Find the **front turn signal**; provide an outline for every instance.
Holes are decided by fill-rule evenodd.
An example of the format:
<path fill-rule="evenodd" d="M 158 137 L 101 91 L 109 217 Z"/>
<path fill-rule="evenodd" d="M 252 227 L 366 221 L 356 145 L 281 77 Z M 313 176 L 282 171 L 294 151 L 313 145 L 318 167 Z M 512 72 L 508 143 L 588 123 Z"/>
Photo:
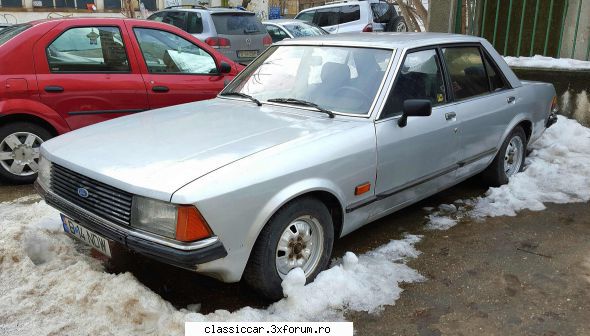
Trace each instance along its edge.
<path fill-rule="evenodd" d="M 212 232 L 205 219 L 194 206 L 178 206 L 176 233 L 176 240 L 185 242 L 189 242 L 211 237 Z"/>

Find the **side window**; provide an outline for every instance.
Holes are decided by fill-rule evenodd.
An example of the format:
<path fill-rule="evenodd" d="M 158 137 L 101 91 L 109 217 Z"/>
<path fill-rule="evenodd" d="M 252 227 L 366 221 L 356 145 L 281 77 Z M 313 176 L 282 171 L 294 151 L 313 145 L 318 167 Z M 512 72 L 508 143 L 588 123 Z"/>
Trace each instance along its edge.
<path fill-rule="evenodd" d="M 390 20 L 391 14 L 390 7 L 392 7 L 393 6 L 386 2 L 379 2 L 377 3 L 371 3 L 371 8 L 373 15 L 373 21 L 376 23 L 388 23 Z"/>
<path fill-rule="evenodd" d="M 314 21 L 314 17 L 315 11 L 308 11 L 303 13 L 297 16 L 297 19 L 310 23 Z"/>
<path fill-rule="evenodd" d="M 341 24 L 355 21 L 360 20 L 360 6 L 358 5 L 349 5 L 345 6 L 342 6 L 341 9 L 339 20 L 339 24 Z"/>
<path fill-rule="evenodd" d="M 320 27 L 333 26 L 338 24 L 339 19 L 339 7 L 329 8 L 322 9 L 318 9 L 314 17 L 314 23 Z"/>
<path fill-rule="evenodd" d="M 188 15 L 188 27 L 187 32 L 191 34 L 199 34 L 203 32 L 203 23 L 201 14 L 197 12 L 189 12 Z"/>
<path fill-rule="evenodd" d="M 181 29 L 186 31 L 187 29 L 187 12 L 185 11 L 168 11 L 162 22 L 170 24 L 175 26 Z"/>
<path fill-rule="evenodd" d="M 266 28 L 268 32 L 272 39 L 273 43 L 277 42 L 289 37 L 281 28 L 271 25 L 266 25 Z"/>
<path fill-rule="evenodd" d="M 505 89 L 509 87 L 501 75 L 500 72 L 494 62 L 490 60 L 489 56 L 487 55 L 484 57 L 486 70 L 489 78 L 492 92 L 499 91 Z"/>
<path fill-rule="evenodd" d="M 401 67 L 397 78 L 387 100 L 382 118 L 385 118 L 397 115 L 401 115 L 404 101 L 410 99 L 429 99 L 433 106 L 439 105 L 447 101 L 444 83 L 440 65 L 440 61 L 435 50 L 424 50 L 409 53 L 407 54 Z"/>
<path fill-rule="evenodd" d="M 152 21 L 162 22 L 166 13 L 167 12 L 157 12 L 159 13 L 155 13 L 147 18 L 149 19 L 147 20 L 154 20 Z"/>
<path fill-rule="evenodd" d="M 148 69 L 149 73 L 186 74 L 208 74 L 217 73 L 216 63 L 213 57 L 208 53 L 189 41 L 175 34 L 155 29 L 139 28 L 133 28 Z"/>
<path fill-rule="evenodd" d="M 478 47 L 451 47 L 443 49 L 443 53 L 447 66 L 451 80 L 452 87 L 455 99 L 460 100 L 466 99 L 488 93 L 489 91 L 489 85 L 481 55 Z"/>
<path fill-rule="evenodd" d="M 46 54 L 51 72 L 126 72 L 130 71 L 129 63 L 121 34 L 118 27 L 79 27 L 66 30 L 46 48 Z"/>

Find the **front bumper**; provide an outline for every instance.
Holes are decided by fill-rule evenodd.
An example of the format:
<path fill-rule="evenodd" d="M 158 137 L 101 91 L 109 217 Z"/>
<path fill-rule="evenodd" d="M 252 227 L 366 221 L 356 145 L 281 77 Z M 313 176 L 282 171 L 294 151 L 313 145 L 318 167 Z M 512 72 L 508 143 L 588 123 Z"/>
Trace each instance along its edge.
<path fill-rule="evenodd" d="M 81 208 L 46 189 L 36 181 L 34 185 L 37 192 L 45 199 L 46 203 L 57 209 L 65 215 L 81 223 L 90 230 L 95 232 L 110 240 L 117 242 L 136 252 L 164 263 L 191 270 L 197 270 L 197 265 L 219 259 L 227 256 L 227 251 L 216 236 L 192 243 L 182 243 L 156 237 L 146 232 L 120 226 L 109 222 Z"/>

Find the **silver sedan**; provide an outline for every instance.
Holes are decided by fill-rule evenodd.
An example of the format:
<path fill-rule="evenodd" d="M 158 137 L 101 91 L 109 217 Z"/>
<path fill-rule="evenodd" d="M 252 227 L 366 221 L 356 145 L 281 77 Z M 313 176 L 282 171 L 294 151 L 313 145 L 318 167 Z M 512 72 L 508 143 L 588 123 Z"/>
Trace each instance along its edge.
<path fill-rule="evenodd" d="M 276 43 L 237 76 L 216 99 L 175 106 L 116 119 L 69 133 L 43 143 L 37 188 L 49 204 L 63 212 L 64 231 L 109 256 L 112 244 L 119 244 L 149 257 L 229 282 L 244 280 L 265 296 L 275 299 L 282 297 L 281 281 L 293 268 L 301 268 L 309 282 L 328 265 L 334 240 L 365 225 L 479 173 L 492 185 L 501 185 L 523 169 L 527 146 L 539 138 L 546 128 L 556 121 L 557 101 L 551 84 L 520 81 L 486 40 L 468 36 L 422 33 L 333 34 Z"/>

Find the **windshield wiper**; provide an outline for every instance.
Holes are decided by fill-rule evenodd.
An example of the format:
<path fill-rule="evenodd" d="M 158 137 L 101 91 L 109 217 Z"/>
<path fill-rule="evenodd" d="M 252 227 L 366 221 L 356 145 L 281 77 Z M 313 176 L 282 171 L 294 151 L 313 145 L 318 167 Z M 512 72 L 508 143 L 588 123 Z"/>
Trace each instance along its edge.
<path fill-rule="evenodd" d="M 314 108 L 321 112 L 328 114 L 330 118 L 334 118 L 334 113 L 331 111 L 323 108 L 312 102 L 307 101 L 293 98 L 274 98 L 266 100 L 269 102 L 283 103 L 287 104 L 300 105 Z"/>
<path fill-rule="evenodd" d="M 220 96 L 236 96 L 246 98 L 256 103 L 258 107 L 259 106 L 262 106 L 262 103 L 257 99 L 247 94 L 246 94 L 239 92 L 224 92 L 220 93 Z"/>

